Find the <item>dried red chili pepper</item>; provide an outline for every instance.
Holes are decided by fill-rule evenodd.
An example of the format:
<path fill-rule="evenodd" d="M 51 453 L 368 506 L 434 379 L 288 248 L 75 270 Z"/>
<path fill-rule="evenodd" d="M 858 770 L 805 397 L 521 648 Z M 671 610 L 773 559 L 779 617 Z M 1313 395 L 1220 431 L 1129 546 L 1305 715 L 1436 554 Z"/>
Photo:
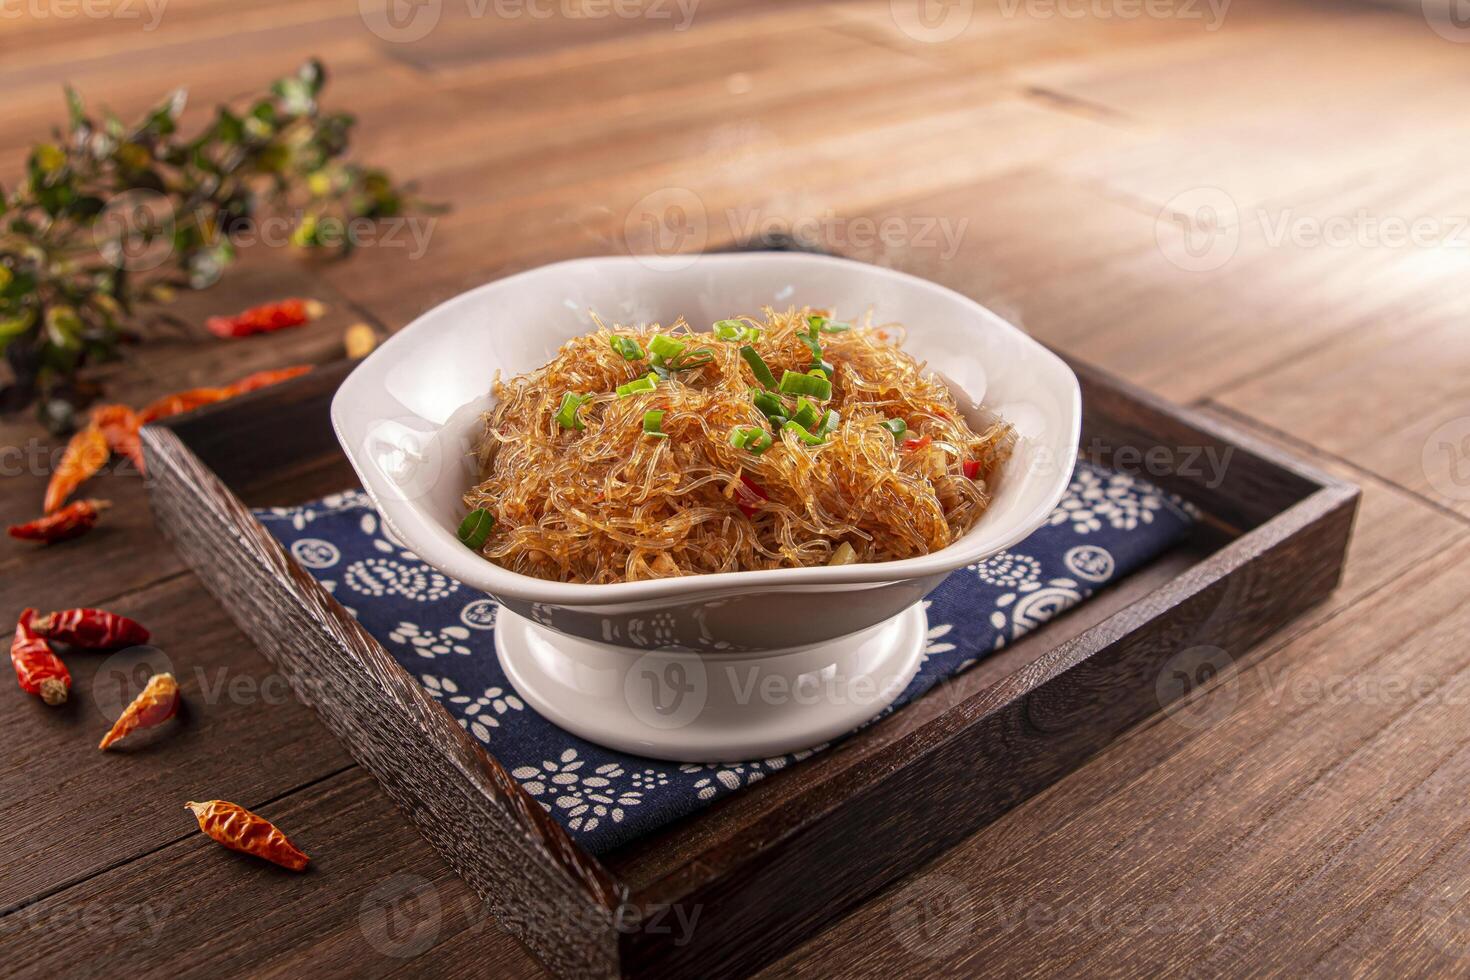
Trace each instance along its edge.
<path fill-rule="evenodd" d="M 256 372 L 227 385 L 191 389 L 164 396 L 145 407 L 138 415 L 140 425 L 150 423 L 166 417 L 184 412 L 291 379 L 312 370 L 313 365 L 296 365 L 285 368 Z"/>
<path fill-rule="evenodd" d="M 225 390 L 229 393 L 227 397 L 231 397 L 283 382 L 312 370 L 313 365 L 298 365 L 285 368 L 256 372 L 227 386 Z"/>
<path fill-rule="evenodd" d="M 962 469 L 965 477 L 973 481 L 978 479 L 981 475 L 981 463 L 977 460 L 965 460 L 962 465 Z"/>
<path fill-rule="evenodd" d="M 38 696 L 47 704 L 54 706 L 64 703 L 67 699 L 71 682 L 69 671 L 47 642 L 32 631 L 31 624 L 36 612 L 33 608 L 22 611 L 12 642 L 11 659 L 21 688 L 28 693 Z"/>
<path fill-rule="evenodd" d="M 220 338 L 228 339 L 244 337 L 303 325 L 320 317 L 325 309 L 319 301 L 294 298 L 253 307 L 233 316 L 217 316 L 208 318 L 205 325 L 209 331 Z"/>
<path fill-rule="evenodd" d="M 195 814 L 201 830 L 223 846 L 262 858 L 294 871 L 304 870 L 310 859 L 290 842 L 281 831 L 268 821 L 236 804 L 219 799 L 202 803 L 190 802 L 185 806 Z"/>
<path fill-rule="evenodd" d="M 85 499 L 71 504 L 54 513 L 20 525 L 8 526 L 8 534 L 14 538 L 50 544 L 78 537 L 93 528 L 99 520 L 100 512 L 111 505 L 107 500 Z"/>
<path fill-rule="evenodd" d="M 109 649 L 146 643 L 150 637 L 149 631 L 135 620 L 105 610 L 89 608 L 77 608 L 45 614 L 36 618 L 31 627 L 37 635 L 50 640 L 62 642 L 86 649 Z"/>
<path fill-rule="evenodd" d="M 229 397 L 229 390 L 224 387 L 206 387 L 186 390 L 168 395 L 154 401 L 138 413 L 140 425 L 145 425 L 162 418 L 188 411 Z"/>
<path fill-rule="evenodd" d="M 43 509 L 48 515 L 60 509 L 78 486 L 100 470 L 108 460 L 110 452 L 106 437 L 97 426 L 90 424 L 74 434 L 68 443 L 46 489 Z"/>
<path fill-rule="evenodd" d="M 139 434 L 141 424 L 137 413 L 127 405 L 109 404 L 94 409 L 91 416 L 92 424 L 102 432 L 110 451 L 127 456 L 142 473 L 146 470 Z"/>
<path fill-rule="evenodd" d="M 104 751 L 117 741 L 142 728 L 156 727 L 176 715 L 180 700 L 180 692 L 173 674 L 163 673 L 152 676 L 142 692 L 127 706 L 109 731 L 99 744 L 99 749 Z"/>

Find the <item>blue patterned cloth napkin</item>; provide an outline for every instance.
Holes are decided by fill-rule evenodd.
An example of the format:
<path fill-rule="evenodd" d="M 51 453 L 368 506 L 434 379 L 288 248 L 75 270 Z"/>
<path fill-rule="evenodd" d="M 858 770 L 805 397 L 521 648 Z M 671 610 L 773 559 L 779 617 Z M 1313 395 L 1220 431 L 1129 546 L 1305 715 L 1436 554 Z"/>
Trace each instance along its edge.
<path fill-rule="evenodd" d="M 590 852 L 604 853 L 688 814 L 821 750 L 735 764 L 683 765 L 624 754 L 587 742 L 542 718 L 520 699 L 502 671 L 493 648 L 497 603 L 427 566 L 393 537 L 365 493 L 353 490 L 302 506 L 258 510 L 255 515 L 414 677 Z M 952 573 L 925 601 L 929 620 L 928 643 L 921 669 L 889 712 L 1066 610 L 1165 551 L 1187 533 L 1194 520 L 1182 503 L 1142 480 L 1080 462 L 1067 493 L 1046 524 L 1017 547 Z"/>

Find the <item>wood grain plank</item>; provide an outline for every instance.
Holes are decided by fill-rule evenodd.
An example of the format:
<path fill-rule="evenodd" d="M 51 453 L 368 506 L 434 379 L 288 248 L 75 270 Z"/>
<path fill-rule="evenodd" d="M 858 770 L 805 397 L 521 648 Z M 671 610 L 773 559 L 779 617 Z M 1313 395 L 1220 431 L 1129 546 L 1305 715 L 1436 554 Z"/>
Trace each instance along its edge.
<path fill-rule="evenodd" d="M 1223 404 L 1352 461 L 1447 508 L 1470 515 L 1470 384 L 1465 373 L 1470 366 L 1470 341 L 1463 326 L 1470 307 L 1459 290 L 1450 290 L 1448 295 L 1428 298 L 1416 309 L 1399 306 L 1398 315 L 1362 323 L 1338 343 L 1325 346 L 1229 387 L 1214 396 Z M 1351 392 L 1351 408 L 1344 413 L 1327 408 Z M 1461 264 L 1458 255 L 1448 261 Z"/>
<path fill-rule="evenodd" d="M 770 224 L 789 226 L 812 219 L 850 229 L 844 219 L 878 203 L 1012 170 L 1059 152 L 1082 149 L 1091 141 L 1116 139 L 1113 132 L 1092 122 L 1065 117 L 1058 126 L 1051 114 L 1023 100 L 1005 99 L 975 104 L 971 95 L 951 91 L 952 108 L 915 117 L 914 109 L 924 96 L 876 101 L 844 122 L 833 114 L 827 129 L 813 141 L 807 117 L 811 107 L 764 116 L 750 129 L 727 134 L 684 130 L 661 138 L 684 145 L 682 151 L 659 156 L 633 173 L 600 176 L 582 154 L 568 172 L 569 184 L 477 205 L 469 201 L 438 224 L 428 262 L 418 264 L 415 291 L 406 292 L 384 277 L 394 259 L 376 254 L 326 273 L 340 291 L 394 323 L 406 321 L 436 301 L 509 272 L 558 257 L 650 250 L 645 213 L 664 218 L 660 194 L 679 187 L 677 202 L 694 209 L 693 232 L 682 244 L 688 251 L 750 236 L 748 230 Z M 976 132 L 988 132 L 995 151 L 982 156 L 960 152 Z M 534 235 L 510 240 L 496 231 L 508 227 L 536 230 Z M 727 149 L 728 137 L 750 139 L 734 157 Z M 793 139 L 811 143 L 811 154 L 792 154 Z M 894 148 L 882 158 L 869 152 L 878 144 Z M 553 157 L 544 164 L 553 168 L 562 165 Z"/>
<path fill-rule="evenodd" d="M 221 848 L 200 834 L 180 802 L 161 800 L 157 823 L 171 833 L 168 843 L 132 863 L 107 872 L 0 919 L 0 937 L 9 975 L 20 977 L 93 974 L 207 976 L 249 974 L 263 976 L 380 977 L 444 960 L 430 951 L 466 937 L 476 975 L 538 977 L 546 974 L 517 942 L 496 929 L 478 900 L 390 805 L 370 777 L 355 767 L 285 799 L 259 808 L 262 815 L 280 825 L 313 859 L 308 871 L 299 876 Z"/>
<path fill-rule="evenodd" d="M 1362 873 L 1379 858 L 1342 859 L 1344 845 L 1377 829 L 1378 847 L 1414 847 L 1408 798 L 1452 823 L 1451 841 L 1467 832 L 1466 818 L 1455 800 L 1415 788 L 1461 750 L 1456 740 L 1433 737 L 1444 726 L 1445 698 L 1465 686 L 1465 651 L 1444 638 L 1463 627 L 1466 572 L 1470 549 L 1461 544 L 1414 570 L 1406 582 L 1425 602 L 1409 609 L 1386 590 L 1213 687 L 1191 714 L 1149 726 L 1064 783 L 936 862 L 928 873 L 888 894 L 770 970 L 772 976 L 832 971 L 867 977 L 925 967 L 956 974 L 972 970 L 1085 974 L 1099 970 L 1151 972 L 1191 967 L 1235 971 L 1282 960 L 1294 948 L 1320 948 L 1333 940 L 1312 930 L 1350 928 L 1353 917 L 1338 914 L 1346 895 L 1371 903 L 1381 882 Z M 1440 696 L 1388 696 L 1389 683 L 1429 677 Z M 1333 686 L 1358 680 L 1385 696 L 1338 702 Z M 1421 944 L 1413 950 L 1420 967 L 1451 962 Z M 1399 755 L 1406 743 L 1428 747 L 1411 762 Z M 1389 866 L 1400 876 L 1417 866 L 1410 859 Z M 1397 817 L 1394 830 L 1380 823 L 1386 813 Z"/>
<path fill-rule="evenodd" d="M 1367 658 L 1395 640 L 1457 695 L 1456 634 L 1410 625 L 1432 615 L 1464 632 L 1450 578 L 1465 568 L 1435 554 L 1464 547 L 1463 502 L 1417 459 L 1440 426 L 1465 414 L 1460 257 L 1449 251 L 1271 247 L 1253 230 L 1225 268 L 1196 274 L 1170 265 L 1155 241 L 1160 206 L 1181 187 L 1220 184 L 1243 208 L 1308 214 L 1453 215 L 1463 210 L 1460 48 L 1432 36 L 1418 16 L 1300 3 L 1233 6 L 1218 33 L 1179 23 L 1040 20 L 979 3 L 973 28 L 953 42 L 929 45 L 902 34 L 887 2 L 763 6 L 755 17 L 712 17 L 689 32 L 513 35 L 527 56 L 478 36 L 435 38 L 418 63 L 364 33 L 351 0 L 173 0 L 157 33 L 117 31 L 107 22 L 6 22 L 0 34 L 0 181 L 17 174 L 23 148 L 59 116 L 58 84 L 67 78 L 131 111 L 183 79 L 194 84 L 196 114 L 320 51 L 338 71 L 333 98 L 362 111 L 362 146 L 466 209 L 435 236 L 432 262 L 409 265 L 386 253 L 324 273 L 395 326 L 458 288 L 548 259 L 624 248 L 623 218 L 642 194 L 678 179 L 707 194 L 715 211 L 754 204 L 785 218 L 829 207 L 844 217 L 953 215 L 972 219 L 958 256 L 946 262 L 909 244 L 871 255 L 956 285 L 1024 322 L 1040 336 L 1181 399 L 1216 393 L 1235 423 L 1249 416 L 1351 461 L 1323 465 L 1366 484 L 1359 534 L 1342 591 L 1269 660 L 1307 679 L 1378 670 Z M 1107 972 L 1189 966 L 1200 949 L 1219 967 L 1276 966 L 1308 972 L 1459 970 L 1464 924 L 1445 903 L 1463 902 L 1465 751 L 1450 739 L 1458 719 L 1441 705 L 1280 713 L 1269 704 L 1280 675 L 1254 676 L 1250 659 L 1222 731 L 1180 732 L 1171 720 L 1150 727 L 969 842 L 932 875 L 873 903 L 776 969 L 810 976 L 890 970 Z M 378 795 L 341 807 L 335 784 L 286 799 L 272 816 L 320 812 L 298 825 L 327 846 L 355 839 L 351 895 L 333 878 L 240 881 L 241 864 L 206 880 L 204 912 L 168 920 L 167 959 L 176 969 L 348 973 L 520 974 L 531 962 L 492 927 L 460 929 L 448 913 L 436 951 L 408 960 L 379 957 L 351 922 L 378 876 L 406 871 L 458 884 Z M 0 548 L 6 608 L 40 593 L 58 601 L 101 599 L 178 567 L 121 486 L 126 507 L 82 547 L 32 554 Z M 0 920 L 7 966 L 29 972 L 153 967 L 156 949 L 102 928 L 66 926 L 52 947 Z M 161 860 L 184 841 L 92 878 L 104 910 L 210 868 Z M 119 390 L 158 391 L 174 378 L 209 379 L 227 363 L 195 364 L 196 351 L 184 347 L 145 361 L 159 376 L 119 381 Z M 1102 926 L 1055 915 L 1097 899 L 1112 908 L 1166 907 L 1161 936 L 1125 916 Z M 810 155 L 836 125 L 844 154 L 885 158 L 895 141 L 916 140 L 896 174 Z M 0 493 L 3 513 L 29 516 L 39 479 L 17 476 Z M 52 715 L 9 714 L 10 744 L 39 744 Z M 962 884 L 958 947 L 946 945 L 946 875 Z M 998 98 L 1030 104 L 1023 125 L 985 115 Z M 802 40 L 846 69 L 802 72 Z M 74 819 L 69 800 L 55 799 L 45 820 Z M 150 784 L 131 777 L 105 793 L 138 793 Z M 75 917 L 96 904 L 47 905 Z M 1291 901 L 1255 900 L 1278 884 Z M 21 779 L 7 753 L 1 779 Z M 212 771 L 243 780 L 222 758 Z M 1034 884 L 1022 865 L 1049 869 Z"/>
<path fill-rule="evenodd" d="M 0 738 L 13 747 L 0 762 L 0 846 L 8 858 L 0 867 L 0 910 L 148 853 L 181 835 L 184 800 L 229 797 L 248 806 L 283 794 L 351 765 L 338 744 L 315 736 L 318 724 L 285 682 L 208 598 L 192 575 L 181 574 L 107 605 L 146 624 L 154 632 L 150 646 L 112 654 L 75 652 L 65 658 L 73 677 L 72 697 L 63 709 L 50 709 L 7 684 L 4 694 L 10 706 L 0 717 Z M 182 719 L 154 738 L 143 735 L 139 746 L 100 753 L 95 746 L 123 706 L 140 690 L 151 672 L 167 669 L 176 674 L 186 707 Z M 7 575 L 4 622 L 13 622 L 19 600 L 50 608 L 52 590 L 36 586 L 23 599 Z M 127 587 L 125 580 L 113 579 L 115 589 Z"/>
<path fill-rule="evenodd" d="M 825 0 L 633 0 L 623 4 L 572 3 L 560 7 L 561 16 L 552 16 L 547 6 L 532 4 L 446 4 L 438 9 L 437 18 L 414 24 L 413 29 L 386 39 L 382 50 L 427 72 L 438 72 L 483 64 L 573 57 L 598 61 L 610 51 L 675 45 L 682 35 L 709 32 L 735 23 L 737 32 L 753 22 L 776 20 L 789 24 L 813 24 L 821 20 Z M 395 38 L 419 34 L 407 42 Z"/>

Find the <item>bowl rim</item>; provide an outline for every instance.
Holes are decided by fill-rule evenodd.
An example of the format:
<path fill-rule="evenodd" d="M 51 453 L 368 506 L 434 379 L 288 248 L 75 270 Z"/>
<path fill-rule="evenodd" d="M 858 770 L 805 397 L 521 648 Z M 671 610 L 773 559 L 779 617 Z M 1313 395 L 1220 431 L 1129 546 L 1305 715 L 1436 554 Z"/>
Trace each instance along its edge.
<path fill-rule="evenodd" d="M 493 596 L 556 606 L 581 607 L 617 606 L 709 593 L 746 592 L 780 587 L 818 591 L 900 582 L 945 574 L 1018 543 L 1038 528 L 1066 493 L 1077 457 L 1081 423 L 1081 390 L 1075 373 L 1058 355 L 1005 318 L 960 292 L 918 276 L 841 257 L 806 252 L 720 252 L 678 257 L 678 265 L 656 258 L 622 255 L 581 257 L 544 264 L 471 288 L 430 308 L 388 339 L 352 370 L 333 396 L 330 415 L 335 436 L 373 502 L 395 535 L 421 560 L 461 582 Z M 710 573 L 634 582 L 595 584 L 555 582 L 511 571 L 461 547 L 463 556 L 440 551 L 438 543 L 413 532 L 418 527 L 443 529 L 413 502 L 379 494 L 377 486 L 387 478 L 360 460 L 344 431 L 349 404 L 362 399 L 361 388 L 392 351 L 406 343 L 415 329 L 486 292 L 505 288 L 522 279 L 586 265 L 637 264 L 643 268 L 689 271 L 701 267 L 765 261 L 798 265 L 864 265 L 866 274 L 949 296 L 980 317 L 1014 333 L 1039 356 L 1062 370 L 1070 408 L 1064 458 L 1055 461 L 1055 478 L 1048 492 L 999 541 L 990 535 L 968 543 L 963 539 L 927 555 L 885 562 Z"/>

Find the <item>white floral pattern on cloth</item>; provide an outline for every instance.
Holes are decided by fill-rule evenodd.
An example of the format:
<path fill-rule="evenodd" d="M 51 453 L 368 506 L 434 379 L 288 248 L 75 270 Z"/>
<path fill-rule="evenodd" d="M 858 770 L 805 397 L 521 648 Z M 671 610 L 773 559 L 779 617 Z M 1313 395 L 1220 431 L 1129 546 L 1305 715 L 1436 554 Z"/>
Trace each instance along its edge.
<path fill-rule="evenodd" d="M 458 590 L 459 584 L 425 565 L 412 565 L 403 561 L 373 557 L 355 562 L 346 569 L 343 580 L 353 591 L 376 598 L 388 595 L 398 595 L 417 602 L 429 602 L 444 598 Z"/>
<path fill-rule="evenodd" d="M 461 693 L 457 684 L 450 678 L 427 675 L 420 675 L 420 682 L 431 696 L 452 706 L 458 713 L 457 722 L 484 744 L 490 742 L 490 729 L 500 727 L 499 715 L 504 715 L 507 711 L 523 711 L 526 705 L 513 693 L 508 693 L 500 687 L 488 687 L 477 699 Z"/>
<path fill-rule="evenodd" d="M 771 773 L 784 769 L 813 755 L 828 747 L 824 744 L 788 755 L 736 764 L 682 764 L 677 767 L 680 773 L 694 777 L 693 789 L 697 798 L 701 800 L 711 800 L 729 791 L 758 782 Z"/>
<path fill-rule="evenodd" d="M 431 658 L 453 654 L 467 656 L 472 653 L 471 648 L 462 642 L 470 637 L 469 630 L 462 626 L 450 625 L 437 630 L 427 630 L 412 621 L 404 621 L 388 634 L 389 641 L 409 647 L 420 657 Z"/>
<path fill-rule="evenodd" d="M 393 536 L 362 492 L 348 492 L 295 508 L 276 508 L 255 513 L 303 567 L 340 600 L 444 709 L 512 774 L 580 844 L 597 854 L 615 848 L 803 760 L 822 747 L 793 755 L 732 764 L 682 765 L 628 755 L 591 744 L 555 726 L 523 703 L 500 668 L 494 646 L 496 603 L 423 564 Z M 1144 482 L 1081 463 L 1065 499 L 1042 528 L 1024 542 L 950 576 L 924 600 L 929 622 L 923 661 L 916 677 L 884 716 L 1152 559 L 1186 533 L 1192 520 L 1180 503 Z M 640 629 L 656 637 L 664 625 L 653 616 Z"/>
<path fill-rule="evenodd" d="M 617 782 L 625 776 L 624 768 L 616 763 L 606 763 L 597 767 L 589 773 L 583 772 L 585 761 L 579 758 L 577 749 L 569 748 L 562 752 L 557 761 L 543 760 L 539 768 L 532 766 L 517 767 L 512 773 L 526 791 L 550 812 L 561 811 L 570 829 L 592 832 L 604 821 L 619 823 L 623 821 L 626 809 L 641 804 L 643 795 L 641 791 L 620 786 Z"/>
<path fill-rule="evenodd" d="M 953 624 L 944 622 L 934 622 L 931 618 L 927 634 L 923 659 L 926 663 L 931 657 L 947 653 L 955 649 L 954 644 L 944 640 L 953 631 Z M 927 614 L 932 605 L 931 600 L 924 600 L 922 605 Z"/>
<path fill-rule="evenodd" d="M 1077 534 L 1088 534 L 1099 531 L 1105 526 L 1115 530 L 1131 531 L 1154 520 L 1155 514 L 1166 508 L 1168 497 L 1153 485 L 1125 473 L 1109 471 L 1090 463 L 1083 462 L 1078 465 L 1065 496 L 1047 519 L 1053 525 L 1070 523 Z"/>

